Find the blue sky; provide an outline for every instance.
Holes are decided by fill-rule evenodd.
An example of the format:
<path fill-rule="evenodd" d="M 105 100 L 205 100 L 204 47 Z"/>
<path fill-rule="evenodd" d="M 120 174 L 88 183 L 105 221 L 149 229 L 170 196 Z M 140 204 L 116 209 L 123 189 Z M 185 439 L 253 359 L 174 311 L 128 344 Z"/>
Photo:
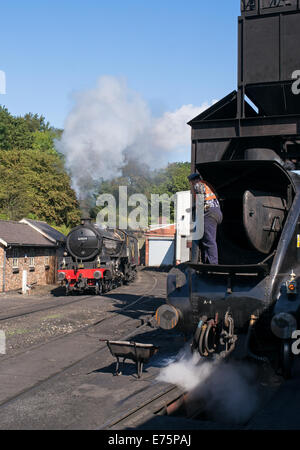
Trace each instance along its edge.
<path fill-rule="evenodd" d="M 159 115 L 187 104 L 199 105 L 222 97 L 236 88 L 237 56 L 237 18 L 240 4 L 239 0 L 220 1 L 190 0 L 13 0 L 1 3 L 1 32 L 0 70 L 6 71 L 7 95 L 0 95 L 0 103 L 5 105 L 13 114 L 20 115 L 29 112 L 43 114 L 52 125 L 62 128 L 65 119 L 72 106 L 72 92 L 94 88 L 99 77 L 105 75 L 124 77 L 130 88 L 140 93 L 150 107 L 154 115 Z"/>

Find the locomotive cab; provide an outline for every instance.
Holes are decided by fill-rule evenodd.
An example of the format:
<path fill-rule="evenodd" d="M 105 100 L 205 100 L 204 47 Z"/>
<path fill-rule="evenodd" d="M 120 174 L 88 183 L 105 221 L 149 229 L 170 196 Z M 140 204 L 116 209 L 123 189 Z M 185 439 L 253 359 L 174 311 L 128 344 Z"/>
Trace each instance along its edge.
<path fill-rule="evenodd" d="M 241 266 L 270 265 L 295 195 L 295 187 L 289 172 L 285 170 L 279 162 L 275 161 L 223 161 L 211 163 L 200 164 L 197 168 L 205 180 L 214 186 L 218 196 L 223 214 L 223 222 L 218 228 L 218 234 L 217 239 L 219 255 L 219 266 Z"/>

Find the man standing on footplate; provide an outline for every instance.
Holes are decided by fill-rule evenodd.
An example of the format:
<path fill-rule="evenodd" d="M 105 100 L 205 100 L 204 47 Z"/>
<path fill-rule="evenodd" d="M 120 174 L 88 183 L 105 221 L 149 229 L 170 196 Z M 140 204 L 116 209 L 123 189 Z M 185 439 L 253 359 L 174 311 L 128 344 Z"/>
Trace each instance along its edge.
<path fill-rule="evenodd" d="M 192 260 L 193 263 L 198 263 L 199 257 L 199 245 L 201 249 L 201 260 L 203 264 L 218 264 L 218 251 L 216 239 L 217 230 L 217 226 L 222 223 L 223 217 L 218 199 L 213 187 L 206 182 L 199 173 L 193 173 L 188 178 L 191 185 L 192 194 L 196 197 L 199 194 L 204 196 L 204 234 L 201 241 L 193 241 Z"/>

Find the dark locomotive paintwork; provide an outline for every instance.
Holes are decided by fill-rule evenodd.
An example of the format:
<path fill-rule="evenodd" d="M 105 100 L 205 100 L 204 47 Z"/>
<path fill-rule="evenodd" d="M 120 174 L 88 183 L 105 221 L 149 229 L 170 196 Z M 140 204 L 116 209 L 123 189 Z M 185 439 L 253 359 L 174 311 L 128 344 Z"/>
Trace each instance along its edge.
<path fill-rule="evenodd" d="M 267 153 L 269 149 L 283 160 L 294 157 L 300 160 L 299 141 L 300 106 L 300 95 L 293 95 L 292 86 L 295 80 L 291 78 L 294 72 L 300 70 L 300 53 L 296 51 L 300 44 L 300 3 L 296 0 L 292 0 L 288 3 L 281 0 L 246 0 L 241 2 L 241 15 L 238 19 L 238 88 L 189 122 L 192 129 L 192 172 L 199 163 L 223 160 L 246 159 L 245 151 L 252 148 L 267 149 L 266 154 L 259 159 L 274 159 Z"/>
<path fill-rule="evenodd" d="M 195 332 L 193 347 L 204 357 L 216 352 L 227 355 L 235 348 L 237 337 L 242 333 L 247 333 L 246 345 L 249 350 L 253 328 L 262 353 L 268 338 L 276 345 L 282 345 L 280 357 L 285 376 L 290 373 L 291 348 L 290 344 L 291 330 L 300 327 L 300 298 L 298 294 L 300 266 L 300 176 L 294 171 L 300 167 L 300 95 L 295 95 L 292 89 L 294 71 L 300 70 L 300 54 L 294 51 L 300 44 L 300 3 L 295 0 L 288 2 L 268 0 L 246 0 L 241 2 L 241 16 L 238 21 L 239 43 L 238 88 L 188 123 L 192 130 L 192 172 L 199 171 L 205 181 L 214 186 L 219 198 L 224 218 L 218 230 L 219 265 L 188 264 L 172 269 L 168 277 L 167 305 L 158 309 L 156 315 L 157 323 L 165 329 L 178 328 L 186 333 Z M 286 319 L 292 326 L 288 330 Z"/>
<path fill-rule="evenodd" d="M 209 356 L 214 353 L 226 356 L 236 348 L 237 344 L 244 347 L 243 352 L 257 359 L 270 358 L 281 366 L 285 377 L 291 377 L 292 345 L 291 337 L 293 331 L 300 328 L 300 295 L 298 295 L 300 266 L 300 175 L 284 170 L 278 162 L 260 161 L 256 168 L 271 167 L 269 175 L 278 173 L 281 183 L 276 187 L 271 177 L 263 182 L 269 185 L 269 197 L 277 199 L 274 204 L 278 205 L 278 198 L 282 198 L 285 209 L 281 220 L 275 220 L 278 227 L 271 231 L 275 236 L 273 244 L 267 253 L 256 248 L 263 241 L 250 239 L 246 227 L 251 227 L 254 223 L 243 220 L 243 207 L 239 209 L 240 220 L 236 214 L 234 227 L 230 222 L 231 208 L 226 207 L 226 201 L 230 201 L 230 197 L 226 198 L 225 187 L 221 188 L 220 202 L 223 206 L 224 218 L 218 232 L 218 246 L 220 250 L 220 264 L 216 265 L 195 264 L 189 263 L 173 269 L 168 276 L 167 285 L 167 304 L 159 308 L 156 313 L 157 323 L 164 329 L 178 329 L 187 335 L 194 334 L 192 349 L 197 349 L 202 356 Z M 256 231 L 258 235 L 265 232 L 264 228 L 272 230 L 273 214 L 263 214 L 258 216 Z M 217 163 L 202 165 L 202 173 L 206 173 L 205 179 L 212 183 L 209 173 L 220 173 L 227 164 Z M 282 328 L 279 335 L 273 331 L 273 321 Z M 246 162 L 236 162 L 230 166 L 247 167 Z M 265 221 L 266 216 L 270 219 L 269 226 L 265 227 L 259 221 Z M 288 287 L 292 281 L 297 289 L 292 293 Z M 254 328 L 255 342 L 250 343 Z M 212 167 L 218 167 L 218 171 L 211 171 Z M 257 188 L 254 177 L 254 185 L 249 188 Z M 253 166 L 254 162 L 250 162 L 249 167 Z M 241 335 L 246 337 L 243 342 Z"/>
<path fill-rule="evenodd" d="M 297 246 L 297 237 L 300 232 L 299 226 L 300 220 L 300 176 L 284 170 L 280 163 L 267 161 L 255 162 L 237 162 L 231 163 L 214 163 L 203 165 L 200 172 L 205 174 L 205 179 L 213 183 L 219 176 L 219 185 L 224 187 L 219 189 L 220 199 L 223 209 L 224 216 L 223 223 L 219 228 L 218 237 L 220 260 L 220 265 L 190 264 L 189 268 L 185 271 L 186 279 L 182 281 L 181 286 L 176 289 L 176 270 L 174 275 L 170 274 L 168 282 L 168 303 L 172 305 L 179 310 L 181 319 L 178 324 L 179 328 L 189 331 L 196 325 L 203 314 L 213 318 L 217 310 L 222 318 L 227 310 L 231 311 L 237 328 L 242 329 L 246 327 L 252 314 L 259 316 L 275 302 L 275 312 L 294 312 L 298 315 L 300 307 L 300 298 L 290 300 L 286 295 L 285 284 L 293 270 L 297 274 L 300 270 L 300 250 Z M 232 202 L 231 193 L 227 199 L 225 182 L 220 178 L 222 172 L 225 178 L 227 173 L 226 168 L 229 164 L 233 176 L 233 166 L 242 173 L 242 169 L 256 167 L 257 180 L 253 176 L 253 188 L 262 188 L 262 181 L 258 171 L 264 169 L 268 175 L 263 181 L 264 187 L 268 187 L 272 194 L 280 194 L 286 202 L 286 210 L 276 241 L 267 254 L 258 251 L 253 245 L 244 230 L 242 203 L 239 212 L 240 219 L 238 224 L 238 215 L 235 216 L 235 223 L 232 227 L 232 215 L 231 208 L 226 209 L 226 201 Z M 240 199 L 242 198 L 243 184 L 248 184 L 248 180 L 244 177 L 242 183 L 237 180 L 240 189 Z M 257 223 L 257 235 L 264 232 L 262 224 Z M 291 195 L 292 206 L 287 204 L 289 195 Z M 280 181 L 276 187 L 276 178 Z"/>
<path fill-rule="evenodd" d="M 71 230 L 66 239 L 66 254 L 59 260 L 59 277 L 66 286 L 67 293 L 72 290 L 77 291 L 83 291 L 89 288 L 95 288 L 97 294 L 108 291 L 115 285 L 125 282 L 129 282 L 133 280 L 136 274 L 136 268 L 139 263 L 138 248 L 138 241 L 134 236 L 122 230 L 115 229 L 113 230 L 101 228 L 96 224 L 92 224 L 90 219 L 84 219 L 81 225 Z"/>

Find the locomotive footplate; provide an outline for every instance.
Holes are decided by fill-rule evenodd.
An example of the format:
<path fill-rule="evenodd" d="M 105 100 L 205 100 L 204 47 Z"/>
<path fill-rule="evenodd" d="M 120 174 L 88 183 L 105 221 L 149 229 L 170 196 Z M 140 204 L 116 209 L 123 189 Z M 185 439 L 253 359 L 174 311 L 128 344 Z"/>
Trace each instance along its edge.
<path fill-rule="evenodd" d="M 199 273 L 222 274 L 230 276 L 237 275 L 260 276 L 262 275 L 265 276 L 269 273 L 270 270 L 268 264 L 260 263 L 261 264 L 241 265 L 219 265 L 197 264 L 189 263 L 188 265 Z"/>

